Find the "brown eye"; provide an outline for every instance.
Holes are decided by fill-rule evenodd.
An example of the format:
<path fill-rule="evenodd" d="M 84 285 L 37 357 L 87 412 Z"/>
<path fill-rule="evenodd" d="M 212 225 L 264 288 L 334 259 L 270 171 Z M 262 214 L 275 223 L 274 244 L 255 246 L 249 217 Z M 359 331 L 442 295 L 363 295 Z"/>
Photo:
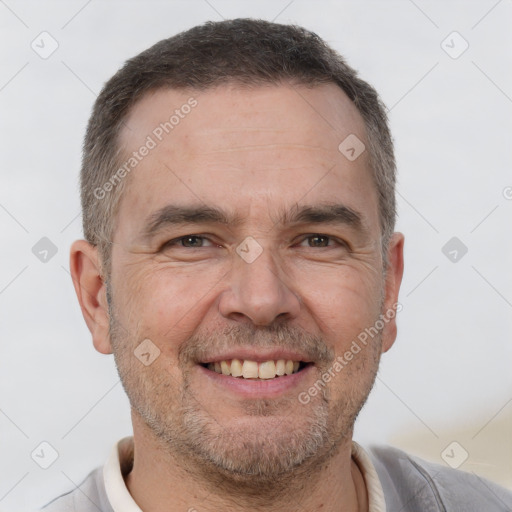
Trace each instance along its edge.
<path fill-rule="evenodd" d="M 309 246 L 312 247 L 325 247 L 329 246 L 329 242 L 330 238 L 324 235 L 312 235 L 306 238 L 309 240 Z"/>
<path fill-rule="evenodd" d="M 203 236 L 197 235 L 186 235 L 181 237 L 171 240 L 164 244 L 163 248 L 201 248 L 209 246 L 206 243 L 210 244 L 211 247 L 214 244 L 207 238 Z"/>
<path fill-rule="evenodd" d="M 180 239 L 182 246 L 187 247 L 194 247 L 192 248 L 202 247 L 204 238 L 199 236 L 193 235 L 188 235 L 190 236 L 185 236 Z"/>
<path fill-rule="evenodd" d="M 319 233 L 315 233 L 311 234 L 303 235 L 299 242 L 298 246 L 304 249 L 317 249 L 340 250 L 340 249 L 349 250 L 350 246 L 346 242 L 341 239 L 332 236 Z"/>

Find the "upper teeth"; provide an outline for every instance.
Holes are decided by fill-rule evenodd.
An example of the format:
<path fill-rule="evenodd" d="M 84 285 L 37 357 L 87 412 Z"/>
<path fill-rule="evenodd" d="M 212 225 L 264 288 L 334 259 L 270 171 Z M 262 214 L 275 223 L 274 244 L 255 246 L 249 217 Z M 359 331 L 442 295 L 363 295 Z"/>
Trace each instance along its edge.
<path fill-rule="evenodd" d="M 208 364 L 208 369 L 212 370 L 218 373 L 235 377 L 268 379 L 272 379 L 276 376 L 290 375 L 298 371 L 300 363 L 299 361 L 285 360 L 281 359 L 276 361 L 272 360 L 261 362 L 247 360 L 231 359 Z"/>

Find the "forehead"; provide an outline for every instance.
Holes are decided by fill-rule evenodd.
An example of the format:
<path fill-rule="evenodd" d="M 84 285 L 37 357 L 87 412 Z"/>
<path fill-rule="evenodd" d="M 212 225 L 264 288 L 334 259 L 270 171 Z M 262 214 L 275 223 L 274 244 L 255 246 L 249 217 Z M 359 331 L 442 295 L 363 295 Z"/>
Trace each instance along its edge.
<path fill-rule="evenodd" d="M 205 91 L 176 89 L 158 89 L 146 94 L 133 106 L 126 119 L 121 134 L 121 144 L 130 149 L 137 146 L 149 133 L 162 144 L 161 138 L 172 138 L 175 144 L 197 144 L 195 149 L 206 151 L 211 147 L 210 136 L 221 132 L 225 146 L 229 146 L 233 138 L 246 139 L 249 144 L 256 146 L 259 140 L 266 143 L 273 135 L 288 136 L 291 143 L 297 143 L 299 136 L 332 152 L 349 133 L 355 133 L 363 140 L 366 136 L 364 122 L 356 107 L 336 84 L 328 84 L 312 87 L 288 84 L 245 87 L 227 83 Z M 212 141 L 216 149 L 222 149 L 218 141 Z"/>
<path fill-rule="evenodd" d="M 364 123 L 357 109 L 340 88 L 333 84 L 310 87 L 283 84 L 278 86 L 241 87 L 234 85 L 224 85 L 204 91 L 160 89 L 144 96 L 129 112 L 120 139 L 125 161 L 135 152 L 145 153 L 130 173 L 128 186 L 121 201 L 119 217 L 128 217 L 136 212 L 140 217 L 171 203 L 201 202 L 248 210 L 256 203 L 282 211 L 286 204 L 292 205 L 308 195 L 308 204 L 320 199 L 333 202 L 343 196 L 360 210 L 367 210 L 370 225 L 376 215 L 376 194 L 369 169 L 367 150 L 353 162 L 340 152 L 339 145 L 349 136 L 355 136 L 367 146 Z M 144 146 L 151 148 L 147 151 L 140 151 Z"/>

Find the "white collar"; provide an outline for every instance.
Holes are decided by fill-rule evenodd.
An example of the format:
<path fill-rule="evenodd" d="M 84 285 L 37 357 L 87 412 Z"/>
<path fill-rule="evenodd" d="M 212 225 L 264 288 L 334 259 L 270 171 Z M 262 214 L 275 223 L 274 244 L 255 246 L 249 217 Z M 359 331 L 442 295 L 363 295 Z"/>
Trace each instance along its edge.
<path fill-rule="evenodd" d="M 123 475 L 121 471 L 121 461 L 124 463 L 130 463 L 128 459 L 133 439 L 129 437 L 123 439 L 115 444 L 107 461 L 104 466 L 103 471 L 104 483 L 107 496 L 111 506 L 114 512 L 143 512 L 133 499 L 126 486 Z M 369 512 L 386 512 L 386 507 L 383 489 L 376 471 L 369 456 L 360 445 L 353 441 L 352 444 L 352 456 L 359 468 L 364 478 L 368 493 L 369 507 Z"/>
<path fill-rule="evenodd" d="M 124 454 L 122 447 L 132 442 L 132 438 L 128 437 L 121 440 L 115 444 L 111 451 L 110 455 L 103 468 L 103 474 L 105 489 L 110 504 L 114 512 L 143 512 L 133 499 L 126 486 L 121 469 L 121 461 Z"/>
<path fill-rule="evenodd" d="M 368 494 L 369 512 L 386 512 L 386 504 L 383 489 L 379 478 L 375 468 L 368 454 L 359 444 L 352 440 L 352 457 L 359 468 L 364 478 Z"/>

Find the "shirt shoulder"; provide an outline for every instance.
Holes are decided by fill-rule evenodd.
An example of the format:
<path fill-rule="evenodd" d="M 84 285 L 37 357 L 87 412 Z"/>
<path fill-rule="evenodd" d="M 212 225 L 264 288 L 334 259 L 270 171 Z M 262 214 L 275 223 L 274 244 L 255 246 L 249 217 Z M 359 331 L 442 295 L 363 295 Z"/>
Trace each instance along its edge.
<path fill-rule="evenodd" d="M 97 468 L 89 474 L 81 484 L 75 489 L 55 499 L 41 509 L 40 512 L 113 512 L 106 495 L 102 468 Z"/>
<path fill-rule="evenodd" d="M 454 511 L 475 512 L 501 512 L 512 511 L 512 492 L 475 474 L 449 468 L 426 461 L 389 446 L 376 446 L 366 449 L 374 465 L 382 485 L 388 510 L 402 510 L 402 512 L 450 512 Z"/>

